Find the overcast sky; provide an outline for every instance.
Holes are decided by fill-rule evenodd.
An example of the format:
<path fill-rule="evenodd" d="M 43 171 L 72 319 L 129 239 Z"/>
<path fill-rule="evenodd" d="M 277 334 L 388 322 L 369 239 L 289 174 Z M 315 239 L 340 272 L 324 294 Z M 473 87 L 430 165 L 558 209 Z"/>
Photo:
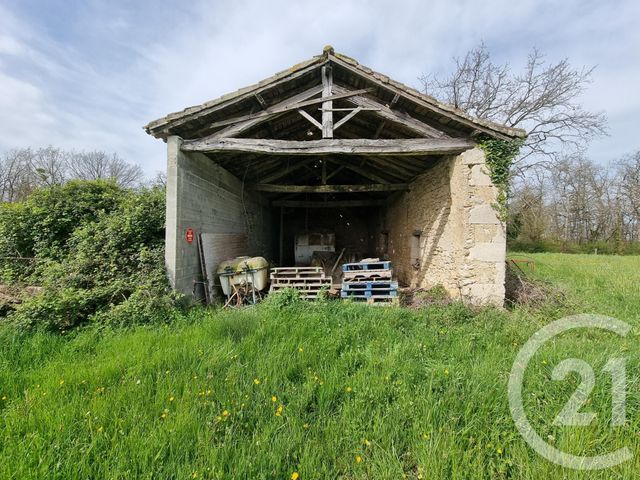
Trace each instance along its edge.
<path fill-rule="evenodd" d="M 374 69 L 417 88 L 422 73 L 447 71 L 453 56 L 460 55 L 483 40 L 497 60 L 520 66 L 534 45 L 554 61 L 567 56 L 575 67 L 597 65 L 592 84 L 582 99 L 589 109 L 606 111 L 611 135 L 593 142 L 588 155 L 604 163 L 640 148 L 637 124 L 640 118 L 640 2 L 498 0 L 466 1 L 308 1 L 182 1 L 0 0 L 0 151 L 15 147 L 56 145 L 65 148 L 115 151 L 128 161 L 140 163 L 149 175 L 165 167 L 165 144 L 145 134 L 141 127 L 151 120 L 250 84 L 321 52 L 326 44 Z"/>

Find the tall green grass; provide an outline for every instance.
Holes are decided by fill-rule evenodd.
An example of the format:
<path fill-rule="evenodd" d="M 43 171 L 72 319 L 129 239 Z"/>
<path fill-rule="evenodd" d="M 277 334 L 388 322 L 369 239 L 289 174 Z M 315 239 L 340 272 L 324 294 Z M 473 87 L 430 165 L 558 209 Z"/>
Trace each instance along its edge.
<path fill-rule="evenodd" d="M 414 311 L 330 302 L 312 304 L 274 299 L 256 308 L 236 311 L 196 309 L 168 324 L 121 330 L 90 328 L 59 336 L 47 333 L 24 334 L 5 326 L 0 331 L 0 478 L 215 478 L 288 479 L 296 472 L 301 480 L 316 478 L 425 478 L 634 478 L 640 467 L 638 380 L 640 376 L 637 330 L 624 340 L 605 333 L 581 332 L 568 333 L 538 353 L 528 369 L 525 394 L 528 417 L 544 438 L 573 453 L 594 455 L 626 444 L 636 455 L 632 461 L 604 472 L 576 472 L 551 464 L 530 449 L 516 431 L 509 413 L 506 384 L 515 354 L 532 333 L 545 324 L 573 311 L 576 307 L 530 311 L 473 310 L 459 304 Z M 603 264 L 575 263 L 573 256 L 536 255 L 538 275 L 562 283 L 587 309 L 613 315 L 638 326 L 637 286 L 639 278 L 633 257 L 596 259 Z M 576 382 L 551 382 L 552 366 L 572 355 L 591 362 L 599 378 L 587 408 L 598 413 L 598 422 L 589 428 L 550 427 L 551 422 L 575 388 Z M 606 375 L 600 373 L 606 358 L 623 355 L 627 357 L 628 397 L 626 426 L 609 429 L 610 399 Z M 617 291 L 618 297 L 608 300 L 601 288 Z M 602 266 L 614 261 L 615 273 Z"/>

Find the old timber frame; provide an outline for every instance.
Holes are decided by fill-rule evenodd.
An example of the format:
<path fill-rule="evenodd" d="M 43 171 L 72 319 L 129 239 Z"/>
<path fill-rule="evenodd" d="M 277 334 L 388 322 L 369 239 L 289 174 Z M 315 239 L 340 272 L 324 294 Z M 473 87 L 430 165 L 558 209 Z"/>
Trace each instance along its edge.
<path fill-rule="evenodd" d="M 199 272 L 196 247 L 183 239 L 186 228 L 209 236 L 218 259 L 240 254 L 263 255 L 280 264 L 292 263 L 293 240 L 298 233 L 332 230 L 337 245 L 356 255 L 389 257 L 402 284 L 417 287 L 444 286 L 450 295 L 477 304 L 502 304 L 504 297 L 505 227 L 493 208 L 498 192 L 489 177 L 483 151 L 476 146 L 480 136 L 506 140 L 525 137 L 525 132 L 477 119 L 376 72 L 326 46 L 322 54 L 249 87 L 149 123 L 145 128 L 148 133 L 168 143 L 166 264 L 173 288 L 190 295 L 198 284 Z"/>

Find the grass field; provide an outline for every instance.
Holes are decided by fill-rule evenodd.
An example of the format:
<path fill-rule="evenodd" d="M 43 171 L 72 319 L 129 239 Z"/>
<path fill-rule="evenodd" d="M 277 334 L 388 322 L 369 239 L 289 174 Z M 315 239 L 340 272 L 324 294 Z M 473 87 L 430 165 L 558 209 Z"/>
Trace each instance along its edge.
<path fill-rule="evenodd" d="M 637 347 L 640 310 L 640 257 L 537 254 L 535 276 L 551 280 L 569 290 L 570 306 L 500 311 L 493 309 L 472 310 L 460 304 L 416 310 L 374 308 L 338 303 L 268 302 L 254 309 L 230 311 L 196 309 L 167 326 L 140 327 L 126 331 L 91 328 L 62 336 L 43 333 L 21 334 L 7 326 L 0 328 L 0 478 L 158 478 L 321 479 L 558 478 L 636 478 L 640 467 L 640 354 Z M 535 330 L 565 314 L 595 312 L 623 319 L 636 328 L 624 340 L 603 332 L 569 332 L 541 350 L 528 366 L 524 392 L 527 415 L 541 436 L 554 445 L 574 454 L 593 455 L 627 445 L 636 456 L 631 461 L 602 472 L 580 472 L 553 465 L 536 454 L 520 437 L 510 416 L 507 397 L 507 378 L 517 351 Z M 597 382 L 585 408 L 599 415 L 590 427 L 554 427 L 551 422 L 576 388 L 578 377 L 559 383 L 550 379 L 555 364 L 568 357 L 583 358 L 595 368 Z M 627 358 L 627 423 L 611 429 L 610 377 L 601 368 L 610 356 Z"/>

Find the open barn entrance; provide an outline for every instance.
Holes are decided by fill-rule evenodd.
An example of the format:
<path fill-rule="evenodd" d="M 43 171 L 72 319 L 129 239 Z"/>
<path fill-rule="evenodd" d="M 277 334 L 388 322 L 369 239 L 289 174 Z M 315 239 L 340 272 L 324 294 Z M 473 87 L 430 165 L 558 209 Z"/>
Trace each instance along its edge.
<path fill-rule="evenodd" d="M 151 134 L 168 142 L 167 200 L 167 270 L 173 288 L 189 295 L 201 274 L 196 246 L 185 240 L 185 231 L 208 237 L 206 248 L 218 263 L 233 255 L 264 256 L 274 265 L 305 265 L 317 257 L 344 254 L 345 261 L 377 256 L 393 262 L 394 279 L 407 286 L 426 287 L 442 284 L 452 296 L 468 298 L 475 303 L 501 303 L 504 297 L 505 226 L 492 207 L 499 193 L 487 174 L 484 152 L 476 147 L 479 137 L 507 140 L 524 136 L 524 132 L 477 120 L 370 69 L 328 47 L 321 54 L 250 87 L 149 123 L 145 128 Z"/>

